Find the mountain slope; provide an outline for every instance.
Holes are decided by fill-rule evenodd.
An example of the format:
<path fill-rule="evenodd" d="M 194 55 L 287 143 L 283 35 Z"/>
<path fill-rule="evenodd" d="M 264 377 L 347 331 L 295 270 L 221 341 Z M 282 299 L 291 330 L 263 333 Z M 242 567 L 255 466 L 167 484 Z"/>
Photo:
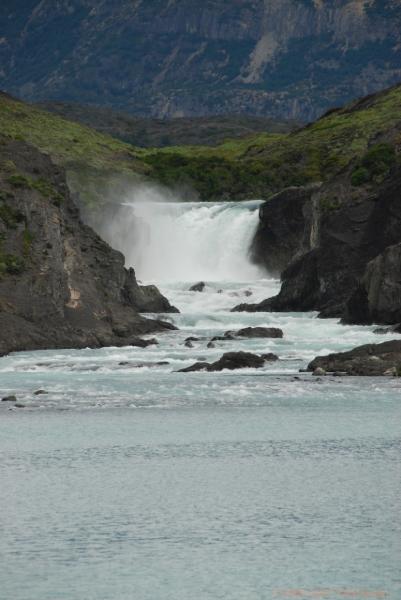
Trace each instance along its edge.
<path fill-rule="evenodd" d="M 310 121 L 328 108 L 401 80 L 401 0 L 207 0 L 200 3 L 193 0 L 159 0 L 151 2 L 140 0 L 3 0 L 0 7 L 0 87 L 28 100 L 60 100 L 107 106 L 130 111 L 135 114 L 160 117 L 245 113 Z"/>
<path fill-rule="evenodd" d="M 143 160 L 152 167 L 152 175 L 167 185 L 186 184 L 196 188 L 203 199 L 240 198 L 264 198 L 289 186 L 298 186 L 329 180 L 353 162 L 358 169 L 357 160 L 364 156 L 370 146 L 381 141 L 387 141 L 394 145 L 399 145 L 399 131 L 401 120 L 401 86 L 397 86 L 351 103 L 343 108 L 332 111 L 312 124 L 289 134 L 262 134 L 243 140 L 228 142 L 214 148 L 200 147 L 183 147 L 138 151 Z"/>
<path fill-rule="evenodd" d="M 136 146 L 145 147 L 161 147 L 183 145 L 203 145 L 214 146 L 227 140 L 248 137 L 262 132 L 279 133 L 286 133 L 301 125 L 293 121 L 282 121 L 260 117 L 223 115 L 225 116 L 165 119 L 155 119 L 138 117 L 104 108 L 59 102 L 45 102 L 38 104 L 38 107 L 72 121 L 78 122 L 110 136 Z"/>

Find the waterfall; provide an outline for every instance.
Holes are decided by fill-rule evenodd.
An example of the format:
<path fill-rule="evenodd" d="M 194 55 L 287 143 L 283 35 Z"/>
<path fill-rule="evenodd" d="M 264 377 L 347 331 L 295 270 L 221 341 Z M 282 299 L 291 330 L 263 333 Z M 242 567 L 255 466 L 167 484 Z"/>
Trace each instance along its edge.
<path fill-rule="evenodd" d="M 124 203 L 109 225 L 107 238 L 113 245 L 124 253 L 127 265 L 135 268 L 138 278 L 144 281 L 168 282 L 179 281 L 245 281 L 256 280 L 262 276 L 260 269 L 249 261 L 249 248 L 258 223 L 258 215 L 259 201 L 210 203 L 206 202 L 180 202 L 136 201 Z"/>

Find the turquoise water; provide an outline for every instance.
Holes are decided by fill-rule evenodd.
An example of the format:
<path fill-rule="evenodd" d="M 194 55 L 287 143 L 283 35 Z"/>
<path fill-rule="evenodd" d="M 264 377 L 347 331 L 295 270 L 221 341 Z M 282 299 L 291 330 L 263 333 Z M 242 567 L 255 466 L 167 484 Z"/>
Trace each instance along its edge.
<path fill-rule="evenodd" d="M 188 293 L 189 281 L 164 282 L 163 289 L 183 314 L 169 316 L 181 331 L 158 335 L 159 345 L 145 349 L 131 348 L 21 353 L 0 359 L 0 396 L 15 392 L 24 409 L 0 402 L 0 600 L 265 600 L 287 598 L 386 598 L 401 599 L 401 425 L 400 380 L 393 378 L 317 378 L 299 371 L 317 354 L 349 348 L 365 342 L 378 341 L 372 327 L 343 327 L 333 320 L 318 320 L 314 314 L 257 314 L 229 313 L 230 307 L 252 295 L 255 301 L 273 294 L 279 283 L 260 277 L 252 267 L 246 280 L 242 262 L 241 277 L 231 281 L 211 278 L 204 294 Z M 281 360 L 260 370 L 243 370 L 236 372 L 180 374 L 174 371 L 199 359 L 214 360 L 225 351 L 237 349 L 277 353 Z M 249 325 L 280 326 L 284 332 L 283 340 L 245 340 L 216 343 L 216 348 L 206 348 L 211 335 Z M 199 338 L 192 348 L 185 348 L 184 341 L 190 334 Z M 34 396 L 37 389 L 46 390 L 49 394 Z M 160 360 L 169 364 L 150 366 Z M 232 276 L 233 264 L 226 266 Z"/>

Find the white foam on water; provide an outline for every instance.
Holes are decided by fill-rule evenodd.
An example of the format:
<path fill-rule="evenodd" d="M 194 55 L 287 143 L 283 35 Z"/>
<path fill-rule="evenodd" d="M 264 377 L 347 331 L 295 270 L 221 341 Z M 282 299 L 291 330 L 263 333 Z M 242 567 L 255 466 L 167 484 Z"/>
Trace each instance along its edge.
<path fill-rule="evenodd" d="M 183 281 L 254 281 L 262 276 L 261 270 L 250 262 L 248 252 L 258 221 L 259 201 L 209 203 L 143 201 L 141 196 L 139 201 L 127 201 L 117 214 L 108 228 L 108 236 L 112 243 L 124 253 L 128 264 L 134 266 L 139 279 L 162 282 Z"/>

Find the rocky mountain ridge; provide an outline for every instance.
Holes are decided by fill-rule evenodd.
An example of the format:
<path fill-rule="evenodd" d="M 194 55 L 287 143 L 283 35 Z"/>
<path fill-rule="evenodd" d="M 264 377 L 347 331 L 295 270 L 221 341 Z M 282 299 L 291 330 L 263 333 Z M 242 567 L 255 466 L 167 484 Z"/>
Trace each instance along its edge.
<path fill-rule="evenodd" d="M 24 2 L 4 0 L 0 8 L 0 87 L 28 100 L 59 100 L 113 107 L 141 115 L 163 117 L 245 113 L 306 121 L 314 119 L 328 108 L 392 84 L 401 79 L 401 0 L 235 0 L 231 2 L 212 0 L 200 3 L 190 0 L 160 0 L 153 2 L 138 0 L 57 0 L 28 0 Z"/>

